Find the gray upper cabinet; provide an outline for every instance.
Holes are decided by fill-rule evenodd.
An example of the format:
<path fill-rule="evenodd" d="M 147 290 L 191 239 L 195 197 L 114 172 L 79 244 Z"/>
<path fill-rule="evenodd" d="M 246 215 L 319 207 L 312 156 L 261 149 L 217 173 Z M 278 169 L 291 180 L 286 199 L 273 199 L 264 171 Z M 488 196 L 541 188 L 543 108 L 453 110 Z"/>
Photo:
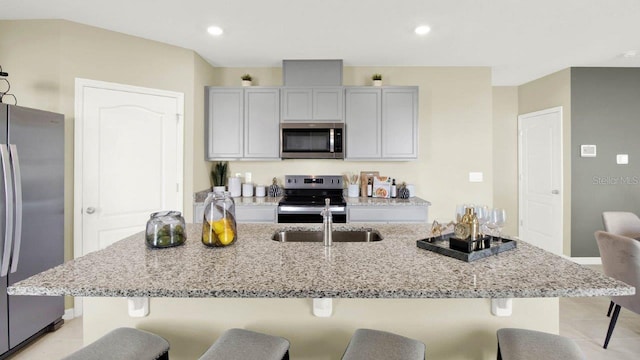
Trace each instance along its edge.
<path fill-rule="evenodd" d="M 411 160 L 417 158 L 418 88 L 400 86 L 379 88 L 365 87 L 355 87 L 347 88 L 345 92 L 346 154 L 346 159 L 353 160 Z"/>
<path fill-rule="evenodd" d="M 282 121 L 290 121 L 294 122 L 309 121 L 318 121 L 343 122 L 343 87 L 286 87 L 282 89 Z"/>
<path fill-rule="evenodd" d="M 206 114 L 207 120 L 205 124 L 205 136 L 206 152 L 205 156 L 207 160 L 230 159 L 235 159 L 243 157 L 243 139 L 244 93 L 242 88 L 218 88 L 206 87 Z"/>
<path fill-rule="evenodd" d="M 257 160 L 270 160 L 279 159 L 279 134 L 280 106 L 279 88 L 259 87 L 244 88 L 212 87 L 207 87 L 207 92 L 206 150 L 206 160 L 252 159 Z"/>
<path fill-rule="evenodd" d="M 418 97 L 418 91 L 417 87 L 392 87 L 392 88 L 382 88 L 382 157 L 386 159 L 417 159 L 417 139 L 418 131 L 417 127 Z"/>
<path fill-rule="evenodd" d="M 381 146 L 381 90 L 368 87 L 347 88 L 345 92 L 346 104 L 345 109 L 346 159 L 380 159 L 382 153 Z"/>

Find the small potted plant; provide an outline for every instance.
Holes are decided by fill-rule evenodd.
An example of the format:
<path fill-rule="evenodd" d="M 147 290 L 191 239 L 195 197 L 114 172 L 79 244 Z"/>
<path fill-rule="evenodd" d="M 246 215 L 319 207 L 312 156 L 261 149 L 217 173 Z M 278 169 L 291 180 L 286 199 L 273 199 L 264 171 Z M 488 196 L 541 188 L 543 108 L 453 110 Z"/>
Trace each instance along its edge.
<path fill-rule="evenodd" d="M 372 75 L 373 85 L 376 86 L 382 86 L 382 75 L 378 73 L 376 73 Z"/>
<path fill-rule="evenodd" d="M 251 86 L 252 84 L 252 78 L 250 74 L 245 74 L 241 76 L 242 82 L 242 86 Z"/>
<path fill-rule="evenodd" d="M 211 178 L 213 185 L 213 192 L 225 192 L 225 187 L 227 180 L 227 176 L 228 162 L 218 162 L 214 164 L 214 165 L 211 171 Z"/>

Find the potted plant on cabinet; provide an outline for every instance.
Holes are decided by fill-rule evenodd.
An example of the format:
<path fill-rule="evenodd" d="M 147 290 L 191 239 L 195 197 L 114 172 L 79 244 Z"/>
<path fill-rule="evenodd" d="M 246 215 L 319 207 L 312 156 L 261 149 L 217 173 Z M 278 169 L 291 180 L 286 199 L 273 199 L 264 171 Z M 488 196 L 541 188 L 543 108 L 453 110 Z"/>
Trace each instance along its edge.
<path fill-rule="evenodd" d="M 376 86 L 382 86 L 382 75 L 378 73 L 372 75 L 373 85 Z"/>
<path fill-rule="evenodd" d="M 250 74 L 245 74 L 241 76 L 242 82 L 242 86 L 251 86 L 252 84 L 252 78 Z"/>

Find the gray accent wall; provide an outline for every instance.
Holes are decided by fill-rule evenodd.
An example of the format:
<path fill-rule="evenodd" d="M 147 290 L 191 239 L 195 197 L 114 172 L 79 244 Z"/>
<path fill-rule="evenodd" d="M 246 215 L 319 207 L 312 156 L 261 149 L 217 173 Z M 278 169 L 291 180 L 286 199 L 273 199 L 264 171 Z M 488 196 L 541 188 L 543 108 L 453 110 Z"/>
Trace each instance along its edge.
<path fill-rule="evenodd" d="M 640 215 L 640 68 L 571 68 L 571 102 L 572 106 L 571 129 L 571 187 L 572 191 L 571 216 L 571 257 L 598 257 L 599 253 L 593 232 L 603 229 L 601 215 L 603 211 L 630 211 Z M 580 157 L 580 148 L 581 144 L 596 144 L 598 156 L 590 158 Z M 616 164 L 616 154 L 629 154 L 629 165 Z"/>

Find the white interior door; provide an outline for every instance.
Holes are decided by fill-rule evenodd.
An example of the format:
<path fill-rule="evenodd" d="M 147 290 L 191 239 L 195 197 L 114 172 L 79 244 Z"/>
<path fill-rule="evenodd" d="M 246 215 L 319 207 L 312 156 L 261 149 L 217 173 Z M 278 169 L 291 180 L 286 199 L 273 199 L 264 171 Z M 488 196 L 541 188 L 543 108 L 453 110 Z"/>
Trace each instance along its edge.
<path fill-rule="evenodd" d="M 75 196 L 76 231 L 75 236 L 75 257 L 80 256 L 105 247 L 127 236 L 144 230 L 150 213 L 163 210 L 182 210 L 183 154 L 183 94 L 177 93 L 81 79 L 76 79 L 75 155 Z"/>
<path fill-rule="evenodd" d="M 518 119 L 519 139 L 518 143 L 519 155 L 519 238 L 558 255 L 562 254 L 563 238 L 562 149 L 562 106 L 550 109 L 520 115 Z"/>

